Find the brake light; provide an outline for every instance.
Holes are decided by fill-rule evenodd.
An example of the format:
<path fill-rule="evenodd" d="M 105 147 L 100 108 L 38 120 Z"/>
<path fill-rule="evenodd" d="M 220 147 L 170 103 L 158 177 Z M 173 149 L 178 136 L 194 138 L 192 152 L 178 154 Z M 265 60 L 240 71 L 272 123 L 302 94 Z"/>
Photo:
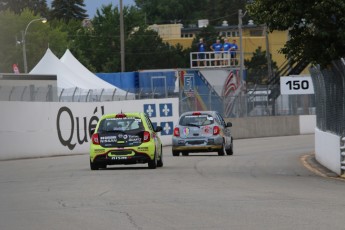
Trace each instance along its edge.
<path fill-rule="evenodd" d="M 201 115 L 201 113 L 199 112 L 193 112 L 192 116 L 193 115 Z"/>
<path fill-rule="evenodd" d="M 150 140 L 150 133 L 148 131 L 144 131 L 143 136 L 143 142 L 149 142 Z"/>
<path fill-rule="evenodd" d="M 123 113 L 118 113 L 120 114 L 116 114 L 115 118 L 123 118 L 128 117 Z"/>
<path fill-rule="evenodd" d="M 92 143 L 96 145 L 99 145 L 100 143 L 99 138 L 99 134 L 98 133 L 94 133 L 92 136 Z"/>
<path fill-rule="evenodd" d="M 173 135 L 177 137 L 181 136 L 180 135 L 180 131 L 178 127 L 175 127 L 174 130 Z"/>
<path fill-rule="evenodd" d="M 214 126 L 213 129 L 213 135 L 218 135 L 220 132 L 220 130 L 219 126 Z"/>

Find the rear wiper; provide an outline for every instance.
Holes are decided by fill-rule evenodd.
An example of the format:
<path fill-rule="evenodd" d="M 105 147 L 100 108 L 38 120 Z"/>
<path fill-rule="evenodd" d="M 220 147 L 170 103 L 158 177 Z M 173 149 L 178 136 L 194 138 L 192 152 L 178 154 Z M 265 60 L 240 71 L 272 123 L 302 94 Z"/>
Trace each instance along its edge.
<path fill-rule="evenodd" d="M 186 126 L 190 126 L 199 127 L 200 129 L 200 125 L 195 124 L 191 123 L 184 125 Z"/>
<path fill-rule="evenodd" d="M 124 131 L 120 130 L 104 130 L 102 132 L 108 133 L 111 132 L 126 133 Z"/>

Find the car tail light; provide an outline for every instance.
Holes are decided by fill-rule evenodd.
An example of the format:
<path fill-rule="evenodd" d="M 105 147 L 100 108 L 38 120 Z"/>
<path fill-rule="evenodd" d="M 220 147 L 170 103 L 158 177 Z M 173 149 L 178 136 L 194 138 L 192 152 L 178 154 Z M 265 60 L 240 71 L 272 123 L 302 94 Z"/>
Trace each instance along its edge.
<path fill-rule="evenodd" d="M 99 134 L 98 133 L 94 133 L 92 136 L 92 143 L 96 145 L 99 145 L 100 143 L 99 138 Z"/>
<path fill-rule="evenodd" d="M 174 130 L 173 135 L 177 137 L 181 136 L 180 135 L 180 131 L 178 127 L 175 127 Z"/>
<path fill-rule="evenodd" d="M 115 118 L 123 118 L 127 117 L 124 113 L 120 112 L 122 113 L 116 114 Z"/>
<path fill-rule="evenodd" d="M 214 126 L 213 129 L 213 135 L 218 135 L 220 132 L 220 130 L 219 126 Z"/>
<path fill-rule="evenodd" d="M 199 112 L 193 112 L 192 116 L 193 115 L 201 115 L 201 113 Z"/>
<path fill-rule="evenodd" d="M 144 131 L 143 136 L 143 142 L 149 142 L 150 140 L 150 133 L 148 131 Z"/>

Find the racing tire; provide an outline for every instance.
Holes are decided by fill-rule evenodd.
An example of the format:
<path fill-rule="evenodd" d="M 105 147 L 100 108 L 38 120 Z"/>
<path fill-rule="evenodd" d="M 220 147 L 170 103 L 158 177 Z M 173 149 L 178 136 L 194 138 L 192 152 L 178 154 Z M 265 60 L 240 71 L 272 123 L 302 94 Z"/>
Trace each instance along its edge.
<path fill-rule="evenodd" d="M 189 152 L 182 152 L 183 157 L 184 156 L 188 156 L 189 154 Z"/>
<path fill-rule="evenodd" d="M 227 155 L 233 155 L 233 141 L 231 141 L 230 148 L 227 150 L 226 151 Z"/>
<path fill-rule="evenodd" d="M 225 142 L 223 142 L 222 147 L 218 152 L 219 157 L 220 156 L 224 156 L 226 152 L 225 146 Z"/>
<path fill-rule="evenodd" d="M 91 162 L 91 159 L 90 161 L 90 169 L 93 170 L 99 170 L 99 165 L 96 163 Z"/>
<path fill-rule="evenodd" d="M 152 169 L 156 169 L 157 165 L 157 156 L 155 155 L 157 155 L 155 152 L 154 159 L 153 160 L 149 160 L 148 164 L 148 168 Z"/>
<path fill-rule="evenodd" d="M 157 162 L 157 167 L 163 167 L 163 152 L 161 147 L 161 154 L 159 160 Z"/>
<path fill-rule="evenodd" d="M 172 155 L 175 156 L 179 156 L 180 155 L 179 151 L 172 151 Z"/>
<path fill-rule="evenodd" d="M 98 167 L 101 169 L 106 169 L 107 168 L 107 164 L 102 164 Z"/>

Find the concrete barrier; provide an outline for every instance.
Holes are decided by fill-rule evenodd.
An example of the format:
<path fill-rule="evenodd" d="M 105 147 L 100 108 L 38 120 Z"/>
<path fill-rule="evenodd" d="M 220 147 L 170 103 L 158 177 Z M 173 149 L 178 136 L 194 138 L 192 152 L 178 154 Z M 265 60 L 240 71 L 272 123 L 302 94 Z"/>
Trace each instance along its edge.
<path fill-rule="evenodd" d="M 148 113 L 152 121 L 158 125 L 163 126 L 163 131 L 159 134 L 164 145 L 171 145 L 173 129 L 179 117 L 179 102 L 178 98 L 168 98 L 166 99 L 157 99 L 122 101 L 100 102 L 43 102 L 14 102 L 4 101 L 0 102 L 0 144 L 1 148 L 0 155 L 0 159 L 11 159 L 27 157 L 37 157 L 57 155 L 87 154 L 89 150 L 90 138 L 90 127 L 94 126 L 102 115 L 106 113 L 128 112 L 141 111 Z M 273 117 L 253 117 L 224 119 L 233 123 L 232 132 L 235 139 L 294 135 L 304 134 L 311 132 L 315 129 L 315 116 L 275 116 Z"/>
<path fill-rule="evenodd" d="M 95 126 L 102 115 L 109 113 L 130 112 L 146 112 L 150 117 L 154 125 L 160 125 L 163 129 L 159 134 L 162 140 L 165 145 L 171 145 L 174 121 L 178 120 L 179 114 L 178 98 L 138 100 L 100 102 L 36 102 L 22 102 L 18 101 L 14 102 L 4 101 L 0 102 L 0 159 L 9 159 L 39 157 L 58 155 L 86 154 L 89 152 L 90 138 L 90 129 Z"/>
<path fill-rule="evenodd" d="M 226 118 L 225 120 L 226 122 L 230 121 L 233 125 L 232 130 L 232 134 L 235 139 L 257 138 L 260 137 L 286 136 L 292 135 L 309 134 L 313 133 L 316 125 L 316 119 L 315 115 L 307 115 L 305 116 L 272 116 L 256 117 L 234 118 Z"/>

